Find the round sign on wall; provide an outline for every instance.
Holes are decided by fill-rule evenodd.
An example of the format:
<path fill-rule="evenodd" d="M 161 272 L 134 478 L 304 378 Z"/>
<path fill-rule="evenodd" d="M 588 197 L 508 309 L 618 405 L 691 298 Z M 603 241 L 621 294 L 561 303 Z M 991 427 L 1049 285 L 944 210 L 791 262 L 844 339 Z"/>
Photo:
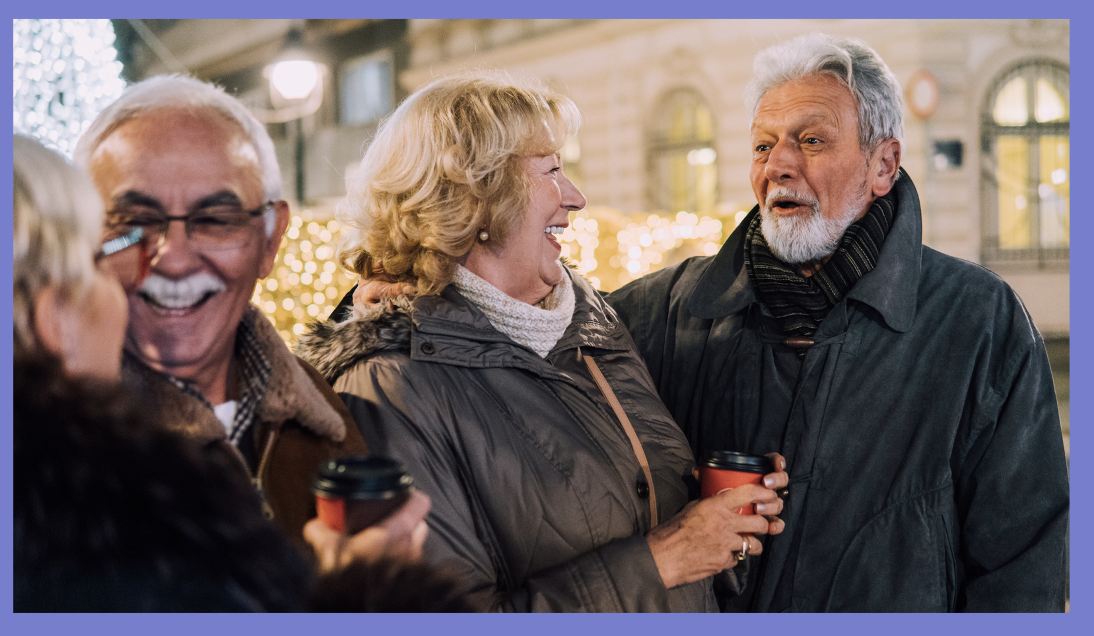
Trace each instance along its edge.
<path fill-rule="evenodd" d="M 933 115 L 938 105 L 940 93 L 938 81 L 931 72 L 921 68 L 915 72 L 907 83 L 905 90 L 905 98 L 912 113 L 919 119 L 926 119 Z"/>

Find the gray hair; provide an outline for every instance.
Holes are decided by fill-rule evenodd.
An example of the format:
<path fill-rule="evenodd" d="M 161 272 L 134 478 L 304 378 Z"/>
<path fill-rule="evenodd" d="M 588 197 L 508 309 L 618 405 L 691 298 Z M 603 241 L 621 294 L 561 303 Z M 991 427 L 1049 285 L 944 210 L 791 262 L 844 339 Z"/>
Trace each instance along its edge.
<path fill-rule="evenodd" d="M 897 138 L 903 147 L 904 130 L 901 87 L 894 74 L 875 51 L 860 39 L 835 37 L 813 32 L 761 50 L 754 59 L 753 76 L 746 88 L 746 104 L 751 122 L 754 118 L 760 101 L 767 92 L 787 83 L 822 74 L 831 75 L 847 86 L 855 99 L 858 109 L 860 147 L 865 152 L 870 152 L 882 141 L 889 138 Z"/>
<path fill-rule="evenodd" d="M 64 158 L 30 137 L 16 134 L 13 140 L 13 298 L 14 352 L 17 359 L 41 350 L 33 326 L 33 307 L 38 294 L 47 287 L 56 286 L 69 297 L 77 299 L 88 290 L 93 279 L 93 258 L 99 247 L 103 221 L 103 208 L 97 192 L 86 174 L 69 164 Z"/>
<path fill-rule="evenodd" d="M 75 157 L 76 164 L 87 168 L 91 156 L 104 139 L 126 122 L 161 108 L 177 108 L 194 112 L 213 111 L 238 124 L 257 151 L 266 200 L 277 201 L 281 199 L 281 175 L 273 143 L 266 129 L 242 103 L 219 87 L 188 76 L 174 74 L 155 76 L 128 87 L 118 99 L 100 113 L 77 143 Z M 273 231 L 268 227 L 267 234 Z"/>

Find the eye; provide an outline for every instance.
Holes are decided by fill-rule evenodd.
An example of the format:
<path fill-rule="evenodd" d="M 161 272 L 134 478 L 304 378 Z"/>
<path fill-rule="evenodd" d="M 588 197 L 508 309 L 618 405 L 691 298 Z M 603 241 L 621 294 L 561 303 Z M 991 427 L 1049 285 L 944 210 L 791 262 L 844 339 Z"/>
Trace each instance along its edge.
<path fill-rule="evenodd" d="M 148 210 L 134 210 L 120 213 L 115 217 L 118 225 L 134 227 L 147 227 L 159 225 L 164 222 L 164 216 L 158 213 Z"/>
<path fill-rule="evenodd" d="M 755 152 L 765 152 L 769 150 L 770 150 L 770 146 L 766 144 L 757 144 L 755 147 Z"/>
<path fill-rule="evenodd" d="M 809 137 L 805 138 L 804 143 L 809 145 L 813 145 L 821 143 L 821 140 L 815 137 Z"/>

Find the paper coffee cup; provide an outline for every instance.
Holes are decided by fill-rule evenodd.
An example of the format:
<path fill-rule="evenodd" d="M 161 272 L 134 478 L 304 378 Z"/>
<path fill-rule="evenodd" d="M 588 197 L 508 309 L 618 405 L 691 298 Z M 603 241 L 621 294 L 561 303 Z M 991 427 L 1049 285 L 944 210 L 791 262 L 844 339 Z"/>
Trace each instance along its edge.
<path fill-rule="evenodd" d="M 699 462 L 700 478 L 700 490 L 701 498 L 706 498 L 726 490 L 749 484 L 761 484 L 764 475 L 774 472 L 774 465 L 771 459 L 765 456 L 752 455 L 730 451 L 704 451 Z M 737 509 L 737 514 L 755 514 L 754 504 Z"/>
<path fill-rule="evenodd" d="M 313 492 L 316 497 L 316 507 L 319 518 L 334 530 L 354 534 L 380 521 L 407 501 L 413 481 L 399 461 L 375 456 L 367 457 L 351 456 L 324 462 L 313 481 Z"/>

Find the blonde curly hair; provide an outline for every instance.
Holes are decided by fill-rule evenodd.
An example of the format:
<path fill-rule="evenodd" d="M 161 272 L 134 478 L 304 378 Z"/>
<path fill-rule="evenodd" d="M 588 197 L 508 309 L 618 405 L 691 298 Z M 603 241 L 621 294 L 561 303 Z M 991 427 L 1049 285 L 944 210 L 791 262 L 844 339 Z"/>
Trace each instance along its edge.
<path fill-rule="evenodd" d="M 348 183 L 348 195 L 338 206 L 338 219 L 350 229 L 337 254 L 344 268 L 370 278 L 380 270 L 397 280 L 415 284 L 419 294 L 438 294 L 453 279 L 456 259 L 470 251 L 481 230 L 487 230 L 491 242 L 502 244 L 523 221 L 529 202 L 530 184 L 518 161 L 523 157 L 554 154 L 580 126 L 581 115 L 573 101 L 535 81 L 516 81 L 506 74 L 481 71 L 437 79 L 411 96 L 379 127 L 376 137 L 363 156 L 358 174 Z"/>

